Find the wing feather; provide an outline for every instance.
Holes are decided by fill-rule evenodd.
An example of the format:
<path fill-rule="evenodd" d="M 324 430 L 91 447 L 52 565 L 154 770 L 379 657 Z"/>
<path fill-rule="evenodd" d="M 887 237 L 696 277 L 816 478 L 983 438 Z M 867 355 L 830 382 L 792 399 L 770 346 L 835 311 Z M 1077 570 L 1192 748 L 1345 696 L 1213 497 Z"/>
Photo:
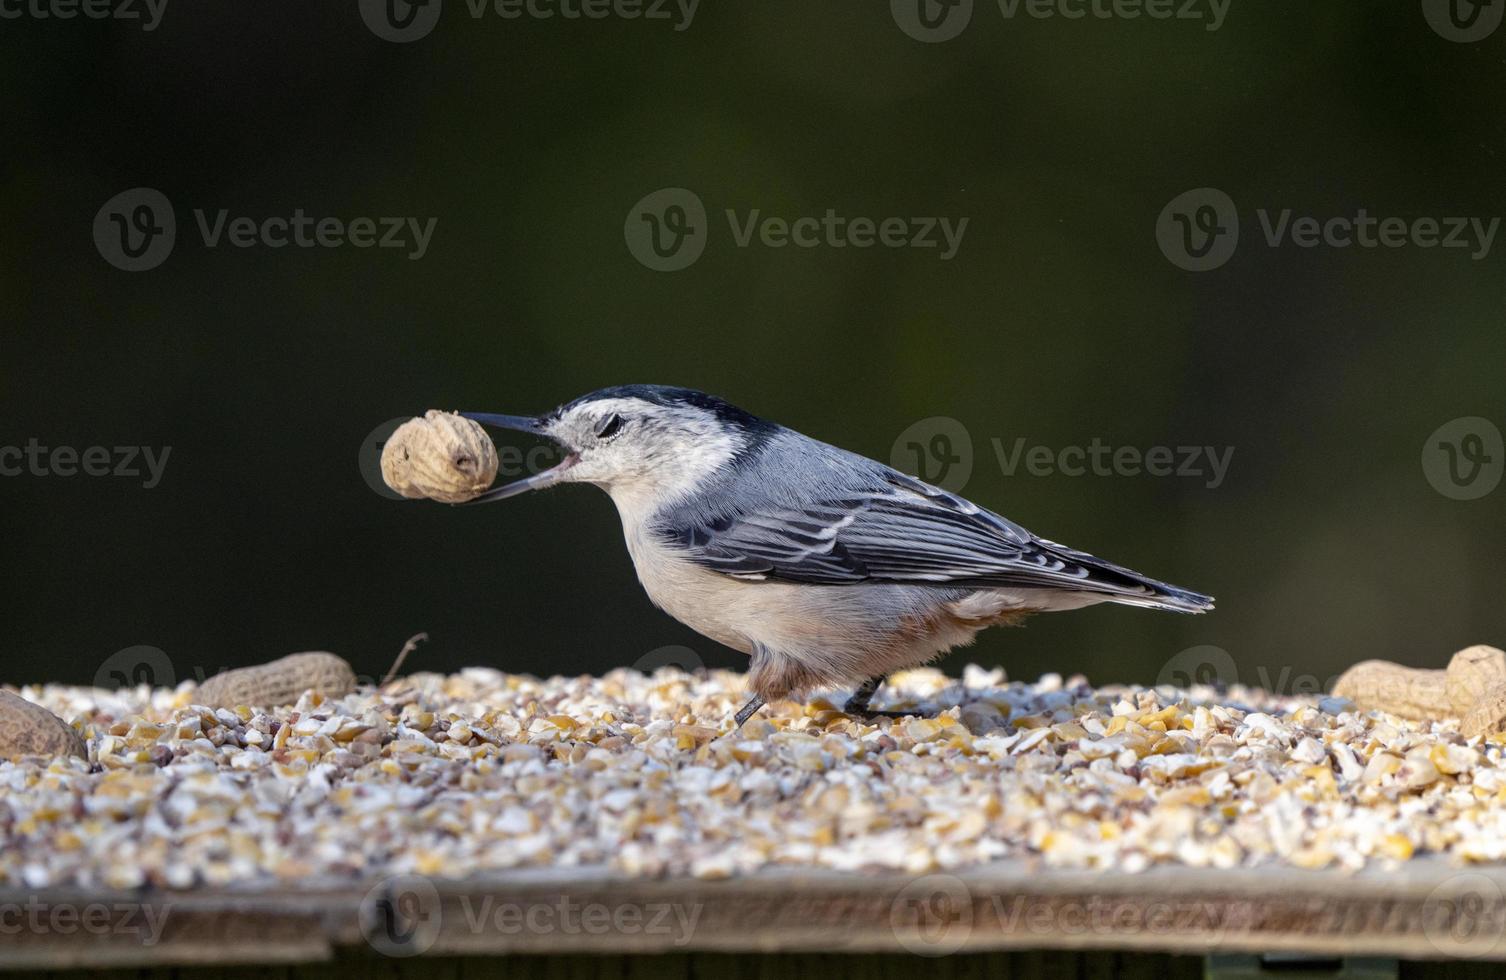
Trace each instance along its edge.
<path fill-rule="evenodd" d="M 1207 597 L 1162 583 L 1092 556 L 1037 537 L 1018 525 L 947 492 L 896 472 L 871 491 L 797 505 L 774 505 L 659 532 L 675 539 L 703 567 L 742 579 L 837 585 L 878 582 L 988 587 L 1055 588 L 1161 601 L 1175 608 L 1202 609 L 1212 604 Z"/>

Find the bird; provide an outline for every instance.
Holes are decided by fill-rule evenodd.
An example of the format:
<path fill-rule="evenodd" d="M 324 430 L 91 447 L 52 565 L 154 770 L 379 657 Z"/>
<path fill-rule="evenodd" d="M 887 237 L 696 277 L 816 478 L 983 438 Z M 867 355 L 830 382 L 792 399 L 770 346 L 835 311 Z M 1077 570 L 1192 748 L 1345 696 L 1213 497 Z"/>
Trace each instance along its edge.
<path fill-rule="evenodd" d="M 872 700 L 890 673 L 929 662 L 991 626 L 1017 624 L 1033 613 L 1064 611 L 1106 602 L 1192 614 L 1213 609 L 1213 597 L 1172 585 L 1049 540 L 990 510 L 906 473 L 747 412 L 716 396 L 689 388 L 631 383 L 593 391 L 538 417 L 460 411 L 479 424 L 533 434 L 558 444 L 564 457 L 553 467 L 484 492 L 466 504 L 490 503 L 564 483 L 591 483 L 607 491 L 618 511 L 629 553 L 642 586 L 653 604 L 698 633 L 750 657 L 746 683 L 752 697 L 733 717 L 735 731 L 767 703 L 830 688 L 854 689 L 843 710 L 855 716 L 896 715 L 872 709 Z"/>

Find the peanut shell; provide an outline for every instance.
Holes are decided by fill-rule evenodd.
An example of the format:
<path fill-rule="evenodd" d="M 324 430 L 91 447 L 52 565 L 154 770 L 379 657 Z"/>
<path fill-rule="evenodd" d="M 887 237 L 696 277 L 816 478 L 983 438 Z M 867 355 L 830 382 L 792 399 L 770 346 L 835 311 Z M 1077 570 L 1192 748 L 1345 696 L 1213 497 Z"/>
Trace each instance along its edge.
<path fill-rule="evenodd" d="M 328 652 L 307 652 L 293 654 L 266 664 L 229 670 L 206 680 L 199 688 L 193 701 L 211 707 L 235 708 L 240 706 L 273 707 L 293 704 L 307 691 L 314 690 L 328 698 L 344 697 L 355 689 L 355 674 L 344 658 Z"/>
<path fill-rule="evenodd" d="M 1461 650 L 1453 656 L 1446 671 L 1446 691 L 1455 715 L 1465 717 L 1482 697 L 1506 685 L 1506 652 L 1487 645 L 1476 645 Z"/>
<path fill-rule="evenodd" d="M 1458 715 L 1447 696 L 1445 671 L 1412 668 L 1381 660 L 1367 660 L 1354 665 L 1342 674 L 1334 686 L 1332 694 L 1348 698 L 1364 710 L 1380 710 L 1413 720 L 1434 720 Z"/>
<path fill-rule="evenodd" d="M 479 424 L 456 414 L 429 409 L 422 418 L 414 418 L 400 426 L 384 444 L 381 460 L 383 478 L 387 485 L 405 497 L 413 499 L 425 498 L 450 503 L 460 503 L 472 499 L 490 486 L 497 473 L 498 459 L 493 443 Z"/>
<path fill-rule="evenodd" d="M 1460 731 L 1467 737 L 1486 735 L 1506 730 L 1506 683 L 1483 693 L 1476 700 L 1470 710 L 1461 716 Z"/>
<path fill-rule="evenodd" d="M 87 760 L 88 754 L 86 744 L 77 732 L 60 718 L 43 708 L 9 692 L 0 691 L 0 760 L 12 760 L 27 756 L 72 756 Z"/>

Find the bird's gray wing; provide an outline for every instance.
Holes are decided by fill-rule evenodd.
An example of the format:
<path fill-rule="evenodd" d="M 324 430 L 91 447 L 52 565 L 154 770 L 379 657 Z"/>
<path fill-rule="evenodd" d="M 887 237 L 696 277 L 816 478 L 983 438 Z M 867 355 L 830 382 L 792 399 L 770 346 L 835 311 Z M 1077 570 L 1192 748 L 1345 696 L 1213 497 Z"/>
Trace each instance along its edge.
<path fill-rule="evenodd" d="M 875 488 L 793 506 L 769 505 L 731 515 L 723 515 L 659 530 L 703 567 L 744 580 L 768 580 L 843 586 L 865 582 L 1054 588 L 1132 596 L 1158 595 L 1158 587 L 1173 588 L 1096 558 L 1037 537 L 1015 523 L 945 491 L 892 470 Z"/>

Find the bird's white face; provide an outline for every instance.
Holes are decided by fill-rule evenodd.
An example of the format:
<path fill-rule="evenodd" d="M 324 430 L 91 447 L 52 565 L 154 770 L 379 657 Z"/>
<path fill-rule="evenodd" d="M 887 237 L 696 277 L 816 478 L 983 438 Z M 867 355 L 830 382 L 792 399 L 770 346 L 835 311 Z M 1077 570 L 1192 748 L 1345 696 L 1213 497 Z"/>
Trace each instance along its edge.
<path fill-rule="evenodd" d="M 566 447 L 575 461 L 559 473 L 561 481 L 594 483 L 608 490 L 623 512 L 649 512 L 691 491 L 701 480 L 729 462 L 739 447 L 739 438 L 706 409 L 689 405 L 662 405 L 632 396 L 585 401 L 546 421 L 540 432 Z"/>

